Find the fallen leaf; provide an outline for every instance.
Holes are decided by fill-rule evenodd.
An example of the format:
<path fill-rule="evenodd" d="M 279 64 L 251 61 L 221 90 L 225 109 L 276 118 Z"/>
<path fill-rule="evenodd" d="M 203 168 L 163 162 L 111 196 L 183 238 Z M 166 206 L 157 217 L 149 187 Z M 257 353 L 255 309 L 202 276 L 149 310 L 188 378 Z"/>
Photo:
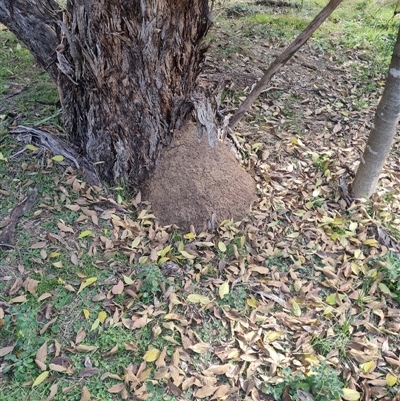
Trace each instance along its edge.
<path fill-rule="evenodd" d="M 57 226 L 61 231 L 66 232 L 74 233 L 74 230 L 70 227 L 66 225 L 62 222 L 57 222 Z"/>
<path fill-rule="evenodd" d="M 25 295 L 20 295 L 22 296 L 18 296 L 9 300 L 8 302 L 11 304 L 18 303 L 23 303 L 27 301 L 27 299 Z"/>
<path fill-rule="evenodd" d="M 205 305 L 211 302 L 208 297 L 198 294 L 191 294 L 187 296 L 187 301 L 193 303 L 199 303 L 203 305 Z"/>
<path fill-rule="evenodd" d="M 79 344 L 81 345 L 78 345 L 74 348 L 79 352 L 89 352 L 97 350 L 99 348 L 96 346 L 85 345 Z"/>
<path fill-rule="evenodd" d="M 342 389 L 343 393 L 343 399 L 347 401 L 356 401 L 360 399 L 361 395 L 358 391 L 352 389 L 346 388 L 344 388 Z"/>
<path fill-rule="evenodd" d="M 360 365 L 360 369 L 365 373 L 369 373 L 373 371 L 376 366 L 376 362 L 374 361 L 369 361 Z"/>
<path fill-rule="evenodd" d="M 46 368 L 45 362 L 47 358 L 47 341 L 45 341 L 45 342 L 39 349 L 36 354 L 35 361 L 35 362 L 43 372 Z"/>
<path fill-rule="evenodd" d="M 231 366 L 231 364 L 226 364 L 224 365 L 212 365 L 208 368 L 207 369 L 202 371 L 203 375 L 207 376 L 212 375 L 220 375 L 224 374 L 230 370 Z"/>
<path fill-rule="evenodd" d="M 46 380 L 49 375 L 49 371 L 44 371 L 35 379 L 32 385 L 32 388 L 37 386 L 41 384 L 42 382 Z"/>
<path fill-rule="evenodd" d="M 38 297 L 37 301 L 40 302 L 52 296 L 52 294 L 50 293 L 43 293 L 42 295 Z"/>
<path fill-rule="evenodd" d="M 223 282 L 219 287 L 219 295 L 221 299 L 223 299 L 225 295 L 229 294 L 229 283 L 227 282 Z"/>
<path fill-rule="evenodd" d="M 15 346 L 14 344 L 14 346 L 10 346 L 2 348 L 0 348 L 0 357 L 3 357 L 8 354 L 12 352 Z"/>
<path fill-rule="evenodd" d="M 218 244 L 218 248 L 221 252 L 225 253 L 227 249 L 227 248 L 224 242 L 220 241 Z"/>
<path fill-rule="evenodd" d="M 125 387 L 124 383 L 120 383 L 115 385 L 114 385 L 107 389 L 108 392 L 113 394 L 117 394 L 123 391 Z"/>
<path fill-rule="evenodd" d="M 57 393 L 58 389 L 58 382 L 55 383 L 54 382 L 50 388 L 50 392 L 47 398 L 46 397 L 46 401 L 51 401 Z"/>
<path fill-rule="evenodd" d="M 189 347 L 191 350 L 197 353 L 201 354 L 205 353 L 209 351 L 211 347 L 209 344 L 202 342 L 195 344 L 194 345 Z"/>
<path fill-rule="evenodd" d="M 78 375 L 79 378 L 84 378 L 91 377 L 95 375 L 100 371 L 98 368 L 92 367 L 88 367 L 81 370 Z"/>
<path fill-rule="evenodd" d="M 98 319 L 100 323 L 104 323 L 104 321 L 105 321 L 107 317 L 107 313 L 104 311 L 100 311 L 98 315 Z"/>
<path fill-rule="evenodd" d="M 93 236 L 93 232 L 90 230 L 85 230 L 79 234 L 78 238 L 81 239 L 89 236 Z"/>
<path fill-rule="evenodd" d="M 97 281 L 97 277 L 91 277 L 89 278 L 88 278 L 82 282 L 78 291 L 78 294 L 85 288 L 90 285 Z"/>
<path fill-rule="evenodd" d="M 389 372 L 386 376 L 386 384 L 391 387 L 395 385 L 396 384 L 398 380 L 396 376 L 395 376 L 390 373 Z"/>
<path fill-rule="evenodd" d="M 214 394 L 214 392 L 219 388 L 215 386 L 204 386 L 194 392 L 194 396 L 201 399 L 204 398 L 209 397 Z"/>
<path fill-rule="evenodd" d="M 124 284 L 122 280 L 119 280 L 117 284 L 112 287 L 111 292 L 115 295 L 122 294 L 122 293 L 124 289 Z"/>
<path fill-rule="evenodd" d="M 143 359 L 147 362 L 151 362 L 156 361 L 160 354 L 160 350 L 156 349 L 150 349 L 144 354 Z"/>
<path fill-rule="evenodd" d="M 80 401 L 90 401 L 91 399 L 91 395 L 87 387 L 85 386 L 84 385 L 81 391 L 81 396 Z"/>

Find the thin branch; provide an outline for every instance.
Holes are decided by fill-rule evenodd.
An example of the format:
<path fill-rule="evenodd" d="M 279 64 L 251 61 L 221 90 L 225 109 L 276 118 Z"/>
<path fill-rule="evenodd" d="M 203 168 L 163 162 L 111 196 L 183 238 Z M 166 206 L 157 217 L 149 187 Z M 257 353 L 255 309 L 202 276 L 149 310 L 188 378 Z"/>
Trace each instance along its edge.
<path fill-rule="evenodd" d="M 265 90 L 271 79 L 290 58 L 302 47 L 319 27 L 339 5 L 344 0 L 330 0 L 323 10 L 319 13 L 307 27 L 286 49 L 281 55 L 277 57 L 260 80 L 240 106 L 236 113 L 230 118 L 229 125 L 231 128 L 238 122 L 249 109 L 260 94 Z"/>

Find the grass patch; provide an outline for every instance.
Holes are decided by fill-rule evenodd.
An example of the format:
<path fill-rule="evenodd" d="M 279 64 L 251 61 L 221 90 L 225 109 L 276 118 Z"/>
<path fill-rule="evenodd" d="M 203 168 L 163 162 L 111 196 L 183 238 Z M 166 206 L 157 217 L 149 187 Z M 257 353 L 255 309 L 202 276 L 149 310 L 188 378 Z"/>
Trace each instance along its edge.
<path fill-rule="evenodd" d="M 2 98 L 2 104 L 0 107 L 0 132 L 14 119 L 17 119 L 18 123 L 27 125 L 36 123 L 41 120 L 57 113 L 58 109 L 58 94 L 55 86 L 45 71 L 37 65 L 33 57 L 25 46 L 19 42 L 13 34 L 7 31 L 0 31 L 0 58 L 2 61 L 0 64 L 0 95 Z M 47 121 L 47 124 L 53 124 L 58 126 L 59 122 L 57 116 Z"/>
<path fill-rule="evenodd" d="M 293 13 L 283 14 L 270 14 L 258 13 L 247 17 L 246 17 L 244 22 L 248 26 L 253 27 L 254 31 L 261 35 L 274 37 L 284 39 L 288 39 L 294 36 L 298 32 L 302 31 L 308 24 L 308 20 Z"/>
<path fill-rule="evenodd" d="M 385 69 L 397 22 L 390 22 L 391 4 L 378 7 L 376 2 L 345 2 L 287 68 L 300 68 L 302 62 L 309 63 L 311 72 L 305 80 L 305 69 L 276 77 L 273 90 L 264 93 L 256 105 L 259 109 L 251 124 L 238 127 L 244 165 L 253 171 L 262 202 L 244 223 L 225 222 L 215 233 L 185 233 L 159 226 L 151 217 L 137 218 L 140 212 L 129 204 L 130 196 L 123 183 L 113 188 L 117 202 L 129 210 L 126 214 L 107 201 L 104 194 L 91 193 L 65 166 L 53 162 L 46 152 L 27 151 L 14 158 L 10 157 L 22 148 L 7 132 L 11 122 L 35 123 L 57 111 L 55 87 L 35 65 L 34 60 L 10 33 L 0 31 L 0 101 L 0 151 L 5 160 L 0 160 L 0 212 L 4 219 L 32 186 L 40 185 L 40 195 L 34 208 L 19 220 L 14 250 L 0 250 L 0 349 L 14 347 L 0 358 L 0 401 L 45 401 L 53 384 L 59 385 L 54 401 L 80 401 L 85 386 L 93 399 L 114 401 L 124 397 L 153 400 L 189 400 L 207 397 L 199 391 L 207 387 L 235 400 L 247 397 L 242 389 L 255 387 L 262 397 L 327 400 L 340 399 L 349 377 L 356 386 L 370 386 L 369 377 L 386 378 L 388 363 L 382 356 L 387 337 L 391 352 L 398 354 L 398 340 L 384 333 L 398 327 L 397 304 L 400 278 L 398 254 L 388 252 L 380 258 L 381 247 L 371 236 L 381 218 L 375 211 L 375 199 L 348 212 L 338 206 L 337 184 L 326 180 L 325 173 L 331 170 L 334 177 L 342 177 L 345 164 L 360 147 L 353 134 L 360 135 L 360 121 L 367 122 L 366 114 L 381 82 L 376 78 Z M 216 26 L 226 30 L 210 40 L 218 64 L 228 69 L 230 61 L 241 73 L 229 75 L 233 82 L 221 95 L 226 108 L 232 110 L 283 46 L 299 33 L 326 2 L 322 1 L 304 3 L 302 9 L 281 9 L 230 1 L 230 19 L 216 18 Z M 382 222 L 395 237 L 399 232 L 396 185 L 381 201 L 393 207 L 393 219 Z M 360 379 L 360 352 L 368 356 L 376 349 L 374 374 Z M 38 349 L 46 342 L 48 355 L 43 362 L 49 377 L 37 386 L 31 386 L 43 371 L 36 362 Z M 60 354 L 67 356 L 73 370 L 68 373 L 50 370 L 50 363 Z M 325 68 L 322 80 L 317 81 L 320 57 L 345 70 L 331 77 Z M 390 389 L 382 388 L 381 398 L 398 392 L 398 382 Z M 99 370 L 85 378 L 78 375 L 87 367 Z M 364 328 L 354 316 L 361 316 L 371 324 Z M 365 260 L 377 264 L 366 273 Z M 37 289 L 30 288 L 28 279 L 36 281 Z M 350 351 L 357 342 L 357 359 Z M 266 128 L 274 126 L 277 139 Z M 162 264 L 169 261 L 168 274 Z"/>

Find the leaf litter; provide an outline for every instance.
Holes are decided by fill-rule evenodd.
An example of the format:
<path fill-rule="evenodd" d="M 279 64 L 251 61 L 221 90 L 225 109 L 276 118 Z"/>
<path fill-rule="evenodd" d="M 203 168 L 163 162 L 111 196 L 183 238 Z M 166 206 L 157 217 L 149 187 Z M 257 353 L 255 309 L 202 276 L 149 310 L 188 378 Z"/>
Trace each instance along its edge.
<path fill-rule="evenodd" d="M 159 227 L 149 205 L 141 202 L 140 195 L 132 202 L 114 201 L 98 187 L 88 187 L 70 167 L 56 180 L 56 194 L 37 206 L 33 219 L 44 219 L 54 211 L 62 210 L 70 219 L 53 221 L 52 231 L 42 230 L 29 247 L 39 255 L 32 259 L 38 272 L 50 263 L 60 286 L 70 294 L 72 301 L 60 310 L 52 303 L 57 290 L 51 289 L 38 296 L 40 280 L 22 267 L 2 276 L 9 284 L 0 303 L 0 327 L 12 323 L 16 307 L 34 299 L 44 305 L 37 318 L 41 324 L 36 334 L 49 337 L 35 351 L 33 358 L 37 369 L 25 383 L 33 389 L 49 383 L 47 400 L 63 397 L 79 388 L 80 401 L 92 398 L 88 378 L 99 378 L 108 393 L 124 399 L 152 400 L 158 387 L 176 399 L 245 400 L 314 400 L 309 380 L 328 367 L 339 374 L 341 383 L 339 400 L 393 400 L 400 388 L 400 311 L 393 281 L 387 280 L 388 258 L 391 254 L 399 264 L 400 204 L 398 161 L 400 142 L 396 139 L 377 192 L 369 202 L 354 201 L 346 197 L 346 184 L 354 176 L 355 164 L 371 125 L 377 94 L 362 94 L 366 107 L 359 109 L 358 79 L 347 66 L 361 62 L 354 54 L 347 54 L 347 65 L 340 65 L 310 44 L 274 81 L 272 89 L 266 93 L 237 130 L 235 144 L 244 165 L 253 174 L 259 193 L 259 202 L 243 222 L 224 221 L 215 232 L 178 234 L 174 227 Z M 254 57 L 237 53 L 223 67 L 230 70 L 231 91 L 245 91 L 242 68 L 255 69 Z M 14 338 L 0 346 L 0 380 L 6 380 L 10 364 L 8 357 L 21 352 Z M 95 338 L 118 328 L 128 335 L 107 347 L 99 345 Z M 110 370 L 94 361 L 120 359 L 125 352 L 132 356 L 131 361 Z M 218 77 L 224 72 L 214 58 L 207 63 L 207 76 Z M 97 276 L 83 273 L 86 257 L 90 257 Z M 77 268 L 75 276 L 62 274 L 67 261 Z M 59 335 L 49 334 L 52 325 L 62 325 Z M 227 97 L 223 106 L 232 107 L 237 100 Z M 150 334 L 144 344 L 140 333 L 147 328 Z M 47 165 L 59 160 L 48 154 Z M 287 112 L 288 101 L 294 111 Z"/>

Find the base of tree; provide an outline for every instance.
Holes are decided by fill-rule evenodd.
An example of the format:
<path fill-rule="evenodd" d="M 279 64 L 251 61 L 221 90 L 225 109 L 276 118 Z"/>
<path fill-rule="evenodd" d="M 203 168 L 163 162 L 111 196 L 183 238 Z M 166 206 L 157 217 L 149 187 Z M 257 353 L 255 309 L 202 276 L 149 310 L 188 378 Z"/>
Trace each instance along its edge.
<path fill-rule="evenodd" d="M 233 153 L 226 144 L 218 143 L 213 149 L 209 146 L 207 138 L 203 137 L 201 141 L 198 140 L 195 126 L 189 122 L 184 125 L 179 131 L 175 133 L 173 143 L 164 152 L 155 173 L 142 187 L 143 198 L 151 203 L 153 212 L 162 225 L 177 224 L 181 229 L 188 230 L 192 224 L 197 232 L 215 228 L 220 221 L 231 218 L 241 220 L 249 211 L 251 203 L 256 199 L 255 183 L 252 177 L 240 166 Z"/>

